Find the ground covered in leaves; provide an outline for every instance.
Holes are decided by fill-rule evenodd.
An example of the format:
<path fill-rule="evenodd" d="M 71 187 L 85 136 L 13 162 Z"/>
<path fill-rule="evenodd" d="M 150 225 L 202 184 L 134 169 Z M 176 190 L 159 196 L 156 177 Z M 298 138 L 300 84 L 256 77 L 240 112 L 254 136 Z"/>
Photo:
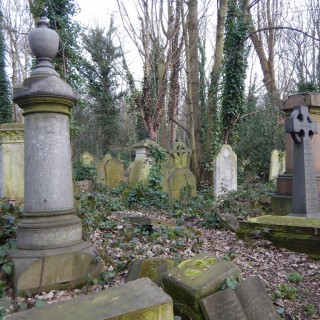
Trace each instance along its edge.
<path fill-rule="evenodd" d="M 238 240 L 234 232 L 222 229 L 215 217 L 214 212 L 218 207 L 206 211 L 204 202 L 192 210 L 186 206 L 182 206 L 175 211 L 169 210 L 140 209 L 130 210 L 122 208 L 114 197 L 108 199 L 97 193 L 82 196 L 82 202 L 83 208 L 78 212 L 83 222 L 84 234 L 87 241 L 91 241 L 98 250 L 103 267 L 103 271 L 98 277 L 88 276 L 88 284 L 82 288 L 59 291 L 41 292 L 37 295 L 32 297 L 28 292 L 24 292 L 20 297 L 14 297 L 12 289 L 6 277 L 10 270 L 10 266 L 7 262 L 2 264 L 2 279 L 1 286 L 3 293 L 0 307 L 3 314 L 41 306 L 58 301 L 71 299 L 75 297 L 124 283 L 127 273 L 134 258 L 171 258 L 180 259 L 189 258 L 200 252 L 205 252 L 232 261 L 241 269 L 243 278 L 248 278 L 256 274 L 260 276 L 272 298 L 280 317 L 287 319 L 320 319 L 320 261 L 312 260 L 303 254 L 299 254 L 275 247 L 268 241 L 257 239 L 247 242 Z M 251 215 L 253 210 L 261 211 L 261 205 L 267 205 L 261 197 L 257 203 L 251 199 L 251 210 L 248 209 L 250 204 L 244 203 L 243 198 L 236 198 L 234 202 L 227 198 L 218 210 L 232 212 L 237 209 L 237 218 L 243 219 Z M 127 215 L 156 218 L 170 223 L 163 226 L 150 227 L 140 226 L 129 224 Z M 246 211 L 246 215 L 241 214 Z"/>

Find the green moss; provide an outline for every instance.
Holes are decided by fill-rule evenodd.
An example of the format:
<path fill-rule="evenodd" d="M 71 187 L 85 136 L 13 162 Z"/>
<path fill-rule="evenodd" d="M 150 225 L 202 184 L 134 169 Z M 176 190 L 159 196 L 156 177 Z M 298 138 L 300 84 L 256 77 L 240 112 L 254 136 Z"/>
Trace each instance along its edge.
<path fill-rule="evenodd" d="M 191 267 L 198 270 L 202 270 L 204 269 L 215 262 L 216 260 L 217 259 L 210 257 L 212 258 L 196 259 L 189 259 L 184 261 L 178 265 L 178 266 L 179 269 L 183 269 L 189 267 Z"/>
<path fill-rule="evenodd" d="M 308 218 L 304 217 L 284 216 L 278 216 L 264 215 L 266 216 L 262 216 L 249 219 L 248 222 L 256 223 L 269 224 L 281 225 L 290 226 L 305 227 L 309 227 L 320 228 L 320 218 Z"/>
<path fill-rule="evenodd" d="M 189 264 L 193 262 L 193 259 L 188 259 L 184 261 L 179 264 L 178 267 L 179 269 L 183 269 L 187 267 Z"/>
<path fill-rule="evenodd" d="M 202 272 L 196 269 L 190 268 L 188 268 L 184 273 L 185 276 L 190 278 L 194 278 L 199 276 L 201 273 Z"/>

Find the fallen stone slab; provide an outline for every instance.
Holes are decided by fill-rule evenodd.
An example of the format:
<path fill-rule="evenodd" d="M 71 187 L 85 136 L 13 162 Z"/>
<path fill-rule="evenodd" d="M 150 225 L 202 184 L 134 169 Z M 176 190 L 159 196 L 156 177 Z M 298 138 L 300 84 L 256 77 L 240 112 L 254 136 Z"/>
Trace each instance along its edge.
<path fill-rule="evenodd" d="M 249 219 L 246 221 L 241 221 L 239 229 L 236 232 L 237 236 L 242 239 L 261 238 L 271 241 L 276 246 L 285 248 L 295 252 L 305 253 L 311 257 L 316 259 L 320 259 L 320 218 L 311 218 L 291 216 L 280 216 L 266 215 Z"/>
<path fill-rule="evenodd" d="M 177 315 L 182 316 L 183 319 L 203 320 L 204 316 L 200 306 L 200 300 L 215 292 L 219 291 L 221 286 L 227 278 L 230 278 L 238 281 L 242 279 L 240 270 L 234 263 L 206 254 L 198 254 L 192 258 L 182 262 L 176 267 L 166 272 L 163 276 L 163 287 L 166 293 L 172 297 L 174 302 L 174 308 Z"/>
<path fill-rule="evenodd" d="M 131 319 L 140 320 L 150 319 L 165 320 L 173 320 L 174 316 L 172 299 L 160 288 L 148 278 L 142 278 L 135 281 L 129 282 L 121 286 L 107 289 L 98 293 L 93 293 L 86 296 L 76 298 L 72 300 L 55 303 L 44 307 L 40 307 L 10 315 L 3 318 L 6 320 L 54 320 L 58 319 L 69 320 L 127 320 Z"/>

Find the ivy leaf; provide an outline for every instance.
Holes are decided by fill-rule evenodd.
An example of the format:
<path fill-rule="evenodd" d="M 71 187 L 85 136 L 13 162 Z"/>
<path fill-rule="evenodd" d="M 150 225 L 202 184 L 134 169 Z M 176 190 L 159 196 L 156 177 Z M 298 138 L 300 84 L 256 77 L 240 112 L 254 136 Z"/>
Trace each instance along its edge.
<path fill-rule="evenodd" d="M 5 273 L 7 275 L 11 275 L 12 273 L 13 268 L 12 263 L 13 262 L 9 262 L 2 265 L 4 266 L 1 267 L 1 271 Z"/>
<path fill-rule="evenodd" d="M 48 302 L 45 300 L 37 299 L 35 303 L 35 307 L 42 307 L 48 305 Z"/>
<path fill-rule="evenodd" d="M 278 307 L 276 310 L 277 313 L 281 315 L 283 315 L 285 310 L 283 307 Z"/>

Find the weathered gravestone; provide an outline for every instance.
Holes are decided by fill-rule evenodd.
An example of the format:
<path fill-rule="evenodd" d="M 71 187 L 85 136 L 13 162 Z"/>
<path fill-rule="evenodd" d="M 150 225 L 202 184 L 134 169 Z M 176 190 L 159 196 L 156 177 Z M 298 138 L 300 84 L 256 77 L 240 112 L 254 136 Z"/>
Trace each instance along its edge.
<path fill-rule="evenodd" d="M 279 174 L 283 174 L 285 171 L 285 153 L 279 151 L 275 149 L 271 151 L 270 165 L 269 176 L 269 180 L 275 181 Z"/>
<path fill-rule="evenodd" d="M 116 158 L 114 158 L 106 162 L 105 169 L 105 182 L 108 188 L 114 188 L 116 187 L 124 181 L 124 165 L 122 161 Z"/>
<path fill-rule="evenodd" d="M 59 319 L 64 320 L 142 320 L 174 320 L 172 299 L 160 288 L 148 278 L 142 278 L 114 288 L 109 288 L 100 292 L 90 293 L 88 295 L 76 298 L 71 300 L 59 302 L 46 306 L 25 311 L 6 316 L 4 319 L 9 320 L 55 320 Z"/>
<path fill-rule="evenodd" d="M 216 156 L 214 160 L 214 193 L 215 197 L 225 194 L 230 191 L 237 190 L 237 156 L 230 145 L 224 144 Z"/>
<path fill-rule="evenodd" d="M 180 140 L 175 143 L 173 147 L 169 157 L 169 168 L 164 171 L 162 183 L 163 186 L 163 190 L 169 194 L 169 198 L 171 202 L 175 201 L 179 201 L 186 197 L 194 198 L 197 196 L 196 179 L 194 175 L 189 168 L 190 156 L 190 151 L 184 143 Z"/>
<path fill-rule="evenodd" d="M 132 147 L 135 149 L 136 154 L 134 162 L 132 163 L 130 167 L 129 178 L 129 186 L 132 187 L 139 183 L 140 182 L 145 183 L 147 180 L 149 176 L 151 167 L 149 153 L 148 155 L 149 146 L 152 145 L 156 144 L 154 141 L 147 139 L 137 143 L 137 144 Z"/>
<path fill-rule="evenodd" d="M 19 202 L 23 201 L 24 195 L 24 124 L 1 124 L 0 127 L 0 198 L 5 198 L 17 200 Z"/>
<path fill-rule="evenodd" d="M 106 173 L 105 170 L 105 166 L 108 161 L 112 159 L 112 157 L 110 154 L 106 154 L 103 158 L 103 159 L 99 161 L 96 165 L 97 177 L 97 182 L 104 184 L 105 184 Z"/>
<path fill-rule="evenodd" d="M 317 133 L 316 124 L 311 119 L 307 106 L 299 106 L 294 108 L 290 118 L 286 120 L 285 124 L 286 128 L 286 132 L 290 133 L 292 138 L 294 141 L 293 166 L 292 204 L 292 212 L 289 214 L 293 216 L 312 217 L 320 218 L 320 204 L 315 172 L 311 142 L 313 135 Z"/>
<path fill-rule="evenodd" d="M 86 165 L 93 165 L 95 163 L 95 159 L 93 155 L 90 153 L 86 151 L 83 153 L 82 154 L 80 158 L 82 163 Z"/>
<path fill-rule="evenodd" d="M 29 32 L 30 47 L 38 62 L 30 77 L 24 80 L 23 84 L 14 87 L 14 101 L 22 108 L 25 119 L 25 146 L 24 150 L 25 168 L 24 211 L 23 219 L 19 222 L 17 230 L 17 250 L 12 256 L 14 268 L 13 281 L 16 293 L 26 290 L 36 292 L 68 287 L 87 282 L 89 274 L 94 274 L 99 271 L 96 251 L 92 245 L 82 240 L 82 226 L 81 221 L 75 214 L 72 183 L 72 171 L 69 126 L 70 110 L 77 101 L 76 95 L 70 86 L 57 73 L 51 63 L 58 50 L 59 42 L 58 34 L 54 31 L 49 29 L 49 23 L 45 18 L 41 18 L 36 29 Z"/>
<path fill-rule="evenodd" d="M 255 276 L 238 284 L 235 290 L 230 288 L 225 290 L 216 292 L 201 300 L 200 304 L 205 316 L 206 320 L 276 320 L 278 317 L 271 300 L 259 276 Z"/>

